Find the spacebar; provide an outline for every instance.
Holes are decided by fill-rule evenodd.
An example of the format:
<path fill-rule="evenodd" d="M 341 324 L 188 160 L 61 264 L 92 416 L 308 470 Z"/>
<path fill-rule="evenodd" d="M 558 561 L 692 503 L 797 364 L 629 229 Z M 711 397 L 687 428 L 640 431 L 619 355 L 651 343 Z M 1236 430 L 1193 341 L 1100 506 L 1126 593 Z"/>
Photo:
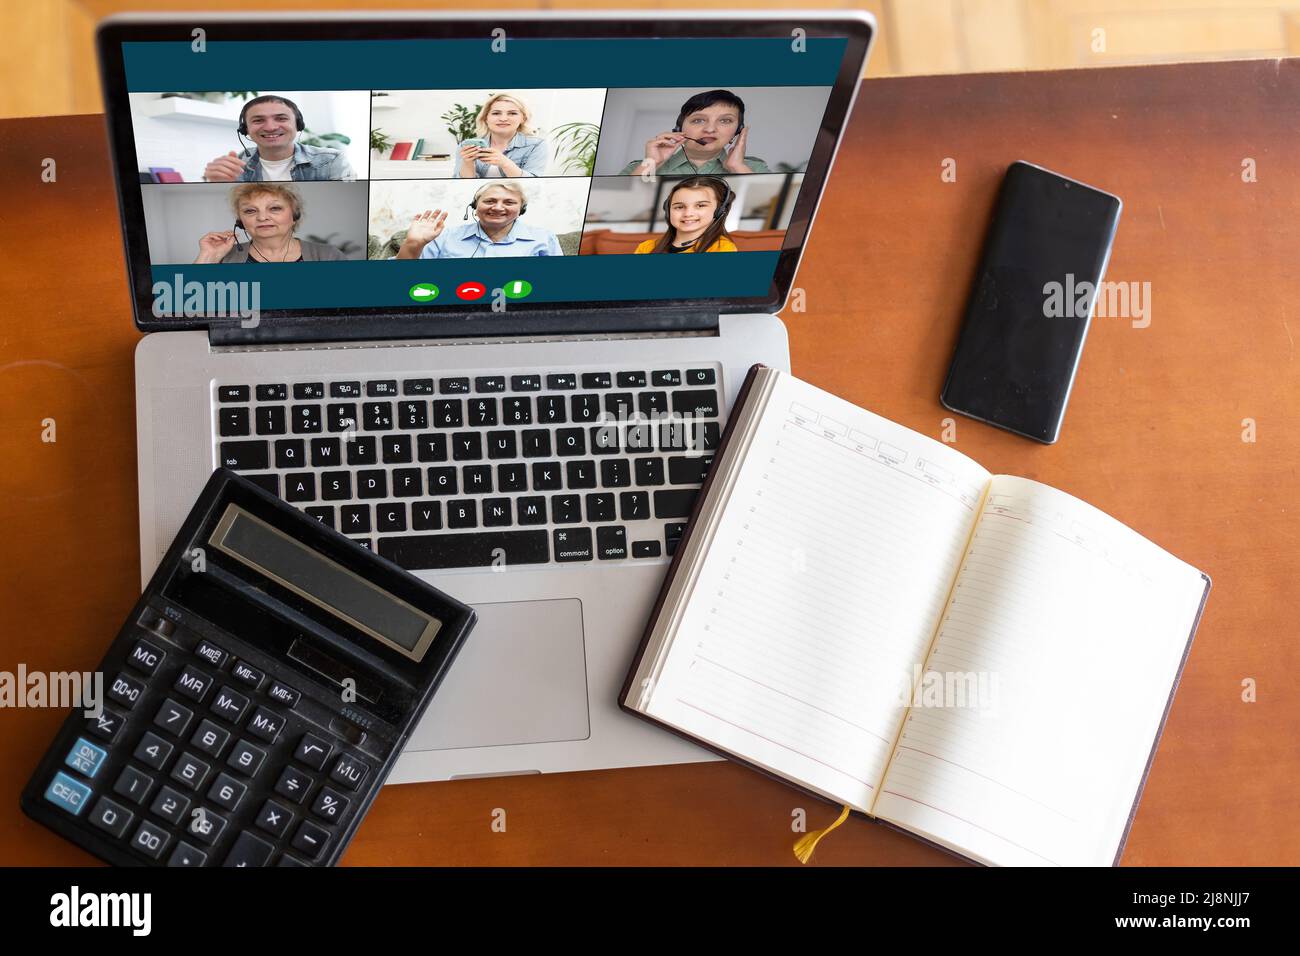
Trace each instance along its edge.
<path fill-rule="evenodd" d="M 442 534 L 382 537 L 378 541 L 378 554 L 409 570 L 546 563 L 549 559 L 547 532 L 543 530 Z"/>

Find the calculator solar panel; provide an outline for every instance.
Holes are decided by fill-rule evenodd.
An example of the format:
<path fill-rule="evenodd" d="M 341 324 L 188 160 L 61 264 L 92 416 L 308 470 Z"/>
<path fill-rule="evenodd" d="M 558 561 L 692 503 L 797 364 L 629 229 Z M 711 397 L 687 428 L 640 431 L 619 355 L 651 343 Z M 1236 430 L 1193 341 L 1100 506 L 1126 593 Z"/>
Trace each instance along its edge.
<path fill-rule="evenodd" d="M 108 862 L 120 865 L 217 866 L 306 866 L 336 864 L 473 624 L 475 612 L 224 468 L 214 473 L 165 558 L 99 666 L 104 694 L 97 713 L 78 708 L 68 717 L 21 796 L 23 809 L 30 816 Z"/>

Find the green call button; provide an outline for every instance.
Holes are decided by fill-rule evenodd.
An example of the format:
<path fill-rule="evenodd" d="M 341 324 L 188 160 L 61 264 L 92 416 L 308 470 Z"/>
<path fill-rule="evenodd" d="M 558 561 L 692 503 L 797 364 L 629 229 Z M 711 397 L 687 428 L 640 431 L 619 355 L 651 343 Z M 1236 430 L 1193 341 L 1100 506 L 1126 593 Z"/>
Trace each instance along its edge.
<path fill-rule="evenodd" d="M 436 299 L 439 293 L 438 287 L 431 283 L 419 283 L 410 287 L 408 294 L 412 301 L 419 303 L 426 303 L 431 302 Z"/>

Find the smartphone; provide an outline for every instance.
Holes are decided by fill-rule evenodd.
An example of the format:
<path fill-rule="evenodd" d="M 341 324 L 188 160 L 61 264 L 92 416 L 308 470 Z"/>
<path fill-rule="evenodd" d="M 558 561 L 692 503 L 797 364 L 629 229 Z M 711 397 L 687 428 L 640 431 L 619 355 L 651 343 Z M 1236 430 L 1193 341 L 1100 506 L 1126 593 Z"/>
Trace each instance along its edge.
<path fill-rule="evenodd" d="M 966 312 L 956 351 L 941 395 L 942 404 L 953 411 L 1045 443 L 1056 442 L 1096 301 L 1096 292 L 1104 277 L 1122 205 L 1118 197 L 1032 164 L 1020 160 L 1010 166 L 1004 178 Z"/>

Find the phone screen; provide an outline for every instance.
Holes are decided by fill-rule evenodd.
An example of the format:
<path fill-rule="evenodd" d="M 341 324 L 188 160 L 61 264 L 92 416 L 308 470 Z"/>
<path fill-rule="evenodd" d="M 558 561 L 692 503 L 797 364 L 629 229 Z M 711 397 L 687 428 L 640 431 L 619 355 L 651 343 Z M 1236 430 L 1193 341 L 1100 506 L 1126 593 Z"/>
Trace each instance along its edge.
<path fill-rule="evenodd" d="M 940 400 L 952 410 L 1046 443 L 1056 441 L 1093 310 L 1096 289 L 1103 278 L 1121 208 L 1119 198 L 1027 163 L 1016 162 L 1005 176 L 956 350 Z"/>

